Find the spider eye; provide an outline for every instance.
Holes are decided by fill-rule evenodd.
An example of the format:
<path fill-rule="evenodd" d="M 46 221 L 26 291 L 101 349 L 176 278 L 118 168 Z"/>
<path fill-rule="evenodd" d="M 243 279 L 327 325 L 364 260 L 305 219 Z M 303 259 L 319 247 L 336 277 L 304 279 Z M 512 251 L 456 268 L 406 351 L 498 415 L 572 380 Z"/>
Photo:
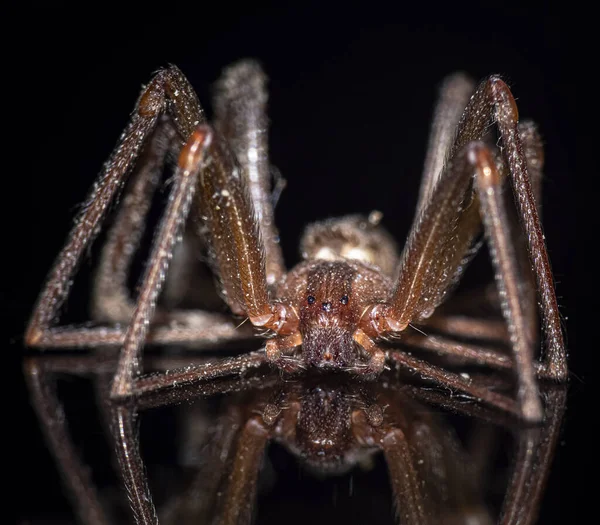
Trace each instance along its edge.
<path fill-rule="evenodd" d="M 307 301 L 309 305 L 312 305 L 316 300 L 314 296 L 310 295 L 307 297 Z"/>
<path fill-rule="evenodd" d="M 340 299 L 340 303 L 342 303 L 344 305 L 348 304 L 349 300 L 349 299 L 348 295 L 343 295 Z"/>

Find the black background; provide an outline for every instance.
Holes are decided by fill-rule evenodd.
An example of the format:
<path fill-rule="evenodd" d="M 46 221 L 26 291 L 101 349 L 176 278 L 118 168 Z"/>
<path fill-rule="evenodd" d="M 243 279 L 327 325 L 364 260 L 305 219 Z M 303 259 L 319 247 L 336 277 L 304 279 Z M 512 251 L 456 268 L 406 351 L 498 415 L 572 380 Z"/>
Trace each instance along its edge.
<path fill-rule="evenodd" d="M 400 4 L 392 10 L 368 1 L 359 8 L 310 5 L 294 8 L 247 3 L 242 8 L 230 4 L 182 6 L 175 1 L 159 5 L 140 4 L 135 11 L 106 3 L 81 10 L 58 2 L 16 17 L 27 52 L 22 49 L 26 76 L 7 76 L 27 99 L 17 110 L 26 128 L 19 132 L 19 143 L 27 148 L 4 190 L 7 209 L 17 202 L 7 232 L 16 233 L 12 272 L 2 285 L 3 340 L 11 357 L 10 379 L 18 388 L 16 420 L 12 434 L 17 440 L 16 494 L 16 517 L 58 512 L 65 508 L 54 467 L 40 439 L 22 385 L 18 363 L 22 350 L 22 332 L 39 288 L 72 223 L 75 212 L 126 123 L 140 89 L 156 69 L 169 63 L 177 64 L 196 88 L 202 103 L 209 110 L 211 85 L 224 65 L 243 57 L 259 58 L 270 78 L 271 159 L 289 183 L 277 207 L 277 220 L 288 265 L 296 261 L 298 238 L 305 223 L 329 216 L 378 209 L 384 213 L 384 223 L 399 240 L 405 237 L 413 214 L 433 105 L 440 80 L 451 71 L 462 70 L 479 79 L 494 72 L 505 76 L 517 99 L 521 116 L 538 122 L 547 147 L 544 189 L 544 224 L 568 338 L 572 375 L 566 423 L 544 507 L 542 523 L 561 523 L 569 511 L 567 495 L 573 488 L 565 469 L 580 453 L 578 423 L 583 412 L 584 364 L 575 347 L 574 252 L 575 239 L 574 156 L 575 87 L 565 70 L 568 54 L 567 33 L 560 16 L 541 7 L 492 4 L 482 8 L 441 9 L 434 5 Z M 5 101 L 9 111 L 16 109 L 11 98 Z"/>

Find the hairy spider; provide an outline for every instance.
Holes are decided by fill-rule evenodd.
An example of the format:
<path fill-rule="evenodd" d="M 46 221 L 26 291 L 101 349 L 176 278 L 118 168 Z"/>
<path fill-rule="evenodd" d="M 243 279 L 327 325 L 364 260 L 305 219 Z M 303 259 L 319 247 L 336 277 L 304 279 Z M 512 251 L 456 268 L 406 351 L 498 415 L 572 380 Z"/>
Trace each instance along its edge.
<path fill-rule="evenodd" d="M 379 226 L 379 214 L 328 220 L 309 227 L 301 243 L 304 261 L 286 273 L 273 218 L 270 168 L 267 156 L 266 80 L 258 64 L 244 60 L 226 69 L 216 91 L 214 124 L 208 125 L 192 87 L 174 65 L 159 71 L 141 93 L 130 122 L 92 190 L 38 300 L 25 338 L 28 346 L 46 348 L 121 347 L 120 357 L 111 392 L 113 401 L 221 375 L 236 374 L 267 361 L 289 373 L 305 369 L 340 370 L 367 380 L 376 379 L 390 362 L 436 384 L 479 399 L 531 421 L 540 421 L 542 410 L 536 377 L 564 380 L 567 374 L 564 345 L 552 277 L 534 194 L 540 186 L 542 146 L 533 123 L 519 123 L 516 103 L 507 85 L 497 76 L 488 77 L 477 87 L 462 74 L 451 76 L 443 85 L 434 120 L 416 217 L 402 254 L 398 256 L 390 236 Z M 194 233 L 207 240 L 210 262 L 219 278 L 219 291 L 234 317 L 251 321 L 238 328 L 227 315 L 198 310 L 170 309 L 157 304 L 175 248 L 188 219 Z M 490 247 L 506 330 L 484 319 L 460 318 L 436 312 L 464 271 L 479 245 L 482 229 Z M 92 300 L 95 317 L 110 326 L 54 326 L 62 303 L 66 300 L 77 266 L 125 182 L 129 182 L 102 254 Z M 240 360 L 218 362 L 150 376 L 142 375 L 141 355 L 145 344 L 192 344 L 199 348 L 252 337 L 251 325 L 267 337 L 266 347 Z M 151 201 L 169 151 L 179 153 L 169 197 L 136 298 L 131 298 L 126 282 Z M 517 381 L 517 400 L 476 384 L 468 378 L 393 347 L 397 340 L 469 363 L 514 370 Z M 512 183 L 517 211 L 526 239 L 526 249 L 512 226 L 503 193 L 507 180 Z M 510 356 L 463 340 L 491 336 L 504 337 L 513 351 Z M 536 290 L 546 339 L 545 357 L 535 362 L 537 343 Z M 411 324 L 445 332 L 443 336 L 421 338 L 407 329 Z M 499 150 L 484 141 L 492 123 L 496 123 L 501 144 Z M 447 336 L 462 338 L 461 344 Z"/>

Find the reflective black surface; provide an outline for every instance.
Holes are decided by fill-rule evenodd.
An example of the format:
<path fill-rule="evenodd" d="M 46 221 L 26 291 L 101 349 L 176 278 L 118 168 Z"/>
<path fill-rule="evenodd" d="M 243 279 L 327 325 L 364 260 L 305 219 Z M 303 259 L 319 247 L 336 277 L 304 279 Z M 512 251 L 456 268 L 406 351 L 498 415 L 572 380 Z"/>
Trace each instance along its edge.
<path fill-rule="evenodd" d="M 50 443 L 65 423 L 69 431 L 60 436 L 58 462 L 67 487 L 84 478 L 87 492 L 78 495 L 79 510 L 84 516 L 104 514 L 108 523 L 127 523 L 133 517 L 120 480 L 124 476 L 130 493 L 143 501 L 138 514 L 152 516 L 152 499 L 162 523 L 217 523 L 245 507 L 258 523 L 291 522 L 395 523 L 395 511 L 403 523 L 520 523 L 535 523 L 560 434 L 566 398 L 566 387 L 544 384 L 545 418 L 542 425 L 526 426 L 512 416 L 489 408 L 463 396 L 454 396 L 391 370 L 373 382 L 356 381 L 346 374 L 309 373 L 295 378 L 284 377 L 264 366 L 240 376 L 227 377 L 141 396 L 131 402 L 116 404 L 108 401 L 107 390 L 115 361 L 101 357 L 44 357 L 27 360 L 31 389 L 40 414 L 46 425 Z M 500 391 L 510 384 L 495 377 L 473 375 L 473 379 Z M 148 367 L 164 364 L 158 357 L 149 356 Z M 55 417 L 58 405 L 64 405 L 64 417 Z M 64 451 L 72 445 L 76 458 Z M 190 355 L 179 361 L 199 360 Z M 170 357 L 170 366 L 177 366 L 176 360 Z"/>

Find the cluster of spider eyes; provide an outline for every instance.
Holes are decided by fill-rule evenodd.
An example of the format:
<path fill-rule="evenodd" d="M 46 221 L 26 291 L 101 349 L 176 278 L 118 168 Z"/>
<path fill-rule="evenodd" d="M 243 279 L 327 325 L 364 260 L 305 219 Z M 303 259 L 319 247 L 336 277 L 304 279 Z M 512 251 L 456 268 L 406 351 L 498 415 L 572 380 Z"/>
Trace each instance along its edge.
<path fill-rule="evenodd" d="M 333 305 L 329 302 L 324 302 L 322 305 L 322 309 L 325 311 L 330 311 Z M 340 299 L 340 303 L 344 305 L 348 304 L 349 300 L 349 299 L 348 295 L 343 295 Z M 310 305 L 315 304 L 316 298 L 310 294 L 307 298 L 307 303 Z"/>

